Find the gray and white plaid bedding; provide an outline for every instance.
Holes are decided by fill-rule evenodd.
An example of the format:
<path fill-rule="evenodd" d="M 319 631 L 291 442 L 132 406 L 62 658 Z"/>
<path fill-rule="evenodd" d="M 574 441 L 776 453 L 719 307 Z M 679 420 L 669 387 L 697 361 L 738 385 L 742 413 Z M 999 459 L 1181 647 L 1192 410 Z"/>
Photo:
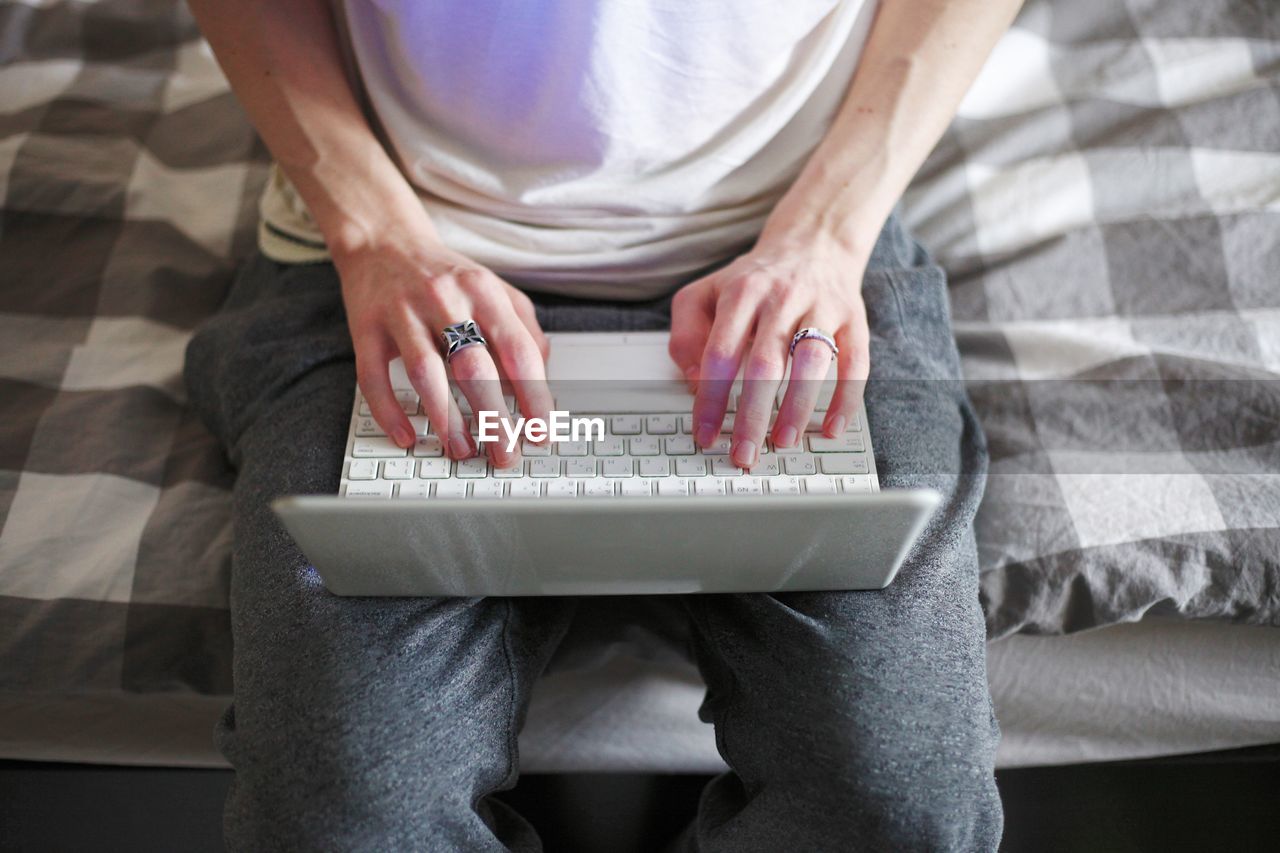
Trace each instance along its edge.
<path fill-rule="evenodd" d="M 1033 0 L 1003 43 L 903 205 L 909 222 L 952 274 L 957 327 L 972 391 L 992 445 L 993 475 L 980 518 L 984 597 L 993 636 L 1016 631 L 1060 632 L 1137 618 L 1150 610 L 1273 624 L 1280 620 L 1280 8 L 1269 2 Z M 216 445 L 185 407 L 180 377 L 183 348 L 193 327 L 218 306 L 238 259 L 250 250 L 265 157 L 183 6 L 173 0 L 0 3 L 0 530 L 0 694 L 230 692 L 227 592 L 230 472 Z"/>

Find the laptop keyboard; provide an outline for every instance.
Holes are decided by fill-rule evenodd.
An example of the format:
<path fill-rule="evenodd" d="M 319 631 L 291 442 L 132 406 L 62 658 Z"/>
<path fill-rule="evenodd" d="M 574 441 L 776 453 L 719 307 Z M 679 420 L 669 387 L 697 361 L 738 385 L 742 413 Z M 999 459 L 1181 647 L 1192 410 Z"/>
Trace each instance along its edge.
<path fill-rule="evenodd" d="M 747 471 L 736 466 L 729 457 L 730 435 L 733 428 L 735 401 L 731 398 L 721 436 L 713 446 L 700 450 L 694 444 L 692 417 L 689 413 L 573 413 L 575 417 L 599 417 L 605 424 L 604 439 L 522 444 L 522 459 L 514 468 L 494 468 L 484 455 L 457 461 L 449 459 L 421 413 L 416 392 L 397 390 L 397 395 L 419 438 L 408 451 L 394 444 L 375 423 L 365 402 L 357 392 L 339 493 L 347 498 L 450 499 L 580 498 L 673 496 L 678 497 L 721 496 L 866 494 L 879 490 L 870 439 L 860 410 L 844 434 L 830 439 L 821 434 L 822 412 L 816 412 L 796 448 L 775 448 L 766 440 L 757 465 Z"/>

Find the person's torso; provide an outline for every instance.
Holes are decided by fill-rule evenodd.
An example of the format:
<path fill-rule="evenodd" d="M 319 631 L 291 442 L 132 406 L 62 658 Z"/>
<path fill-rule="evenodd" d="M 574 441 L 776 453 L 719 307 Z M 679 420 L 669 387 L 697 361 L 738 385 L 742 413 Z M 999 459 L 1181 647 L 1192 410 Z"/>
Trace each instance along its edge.
<path fill-rule="evenodd" d="M 512 2 L 508 0 L 334 0 L 354 76 L 363 88 L 371 119 L 420 195 L 446 243 L 523 286 L 589 296 L 647 298 L 750 245 L 773 205 L 797 175 L 843 99 L 873 15 L 874 0 L 722 0 L 697 4 L 686 0 L 587 0 L 553 3 Z"/>

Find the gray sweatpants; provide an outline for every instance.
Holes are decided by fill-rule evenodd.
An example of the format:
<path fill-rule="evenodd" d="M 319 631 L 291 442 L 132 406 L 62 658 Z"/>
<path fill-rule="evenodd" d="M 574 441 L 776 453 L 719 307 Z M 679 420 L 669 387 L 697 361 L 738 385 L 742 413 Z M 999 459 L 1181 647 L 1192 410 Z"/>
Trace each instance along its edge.
<path fill-rule="evenodd" d="M 227 843 L 234 850 L 540 850 L 530 824 L 489 794 L 514 786 L 518 772 L 517 740 L 533 685 L 585 601 L 567 598 L 343 599 L 329 594 L 267 506 L 279 494 L 336 493 L 354 386 L 354 362 L 335 270 L 330 264 L 281 265 L 257 256 L 244 267 L 222 311 L 198 330 L 187 351 L 186 377 L 194 403 L 237 467 L 233 569 L 234 699 L 218 729 L 218 744 L 236 771 L 224 818 Z M 850 850 L 995 850 L 1003 821 L 992 772 L 997 732 L 988 690 L 972 521 L 985 479 L 984 439 L 961 386 L 943 275 L 893 218 L 878 240 L 863 286 L 872 335 L 867 411 L 883 487 L 934 487 L 945 500 L 893 584 L 884 591 L 670 596 L 660 602 L 687 615 L 692 653 L 709 687 L 699 717 L 714 724 L 719 751 L 731 769 L 709 783 L 682 849 L 703 851 Z M 546 329 L 660 329 L 668 322 L 668 301 L 622 305 L 541 298 L 538 317 Z"/>

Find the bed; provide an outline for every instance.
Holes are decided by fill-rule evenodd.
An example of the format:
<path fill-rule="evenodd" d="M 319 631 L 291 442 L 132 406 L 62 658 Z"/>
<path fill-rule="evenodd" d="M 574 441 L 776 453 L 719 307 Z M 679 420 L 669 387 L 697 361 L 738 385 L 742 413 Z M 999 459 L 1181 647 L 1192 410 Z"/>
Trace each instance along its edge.
<path fill-rule="evenodd" d="M 1210 0 L 1031 0 L 1000 46 L 902 205 L 907 221 L 947 268 L 967 379 L 992 449 L 992 475 L 978 521 L 992 688 L 1003 730 L 1001 767 L 1065 764 L 1280 743 L 1280 417 L 1280 18 L 1272 4 Z M 257 195 L 269 164 L 184 7 L 173 0 L 25 0 L 0 5 L 0 487 L 0 758 L 189 767 L 221 766 L 210 733 L 231 692 L 228 596 L 231 468 L 186 406 L 179 370 L 190 332 L 220 304 L 236 265 L 253 247 Z M 538 687 L 521 745 L 526 771 L 711 772 L 722 766 L 710 728 L 696 720 L 702 682 L 678 651 L 681 626 L 639 611 L 634 620 L 585 617 Z"/>

